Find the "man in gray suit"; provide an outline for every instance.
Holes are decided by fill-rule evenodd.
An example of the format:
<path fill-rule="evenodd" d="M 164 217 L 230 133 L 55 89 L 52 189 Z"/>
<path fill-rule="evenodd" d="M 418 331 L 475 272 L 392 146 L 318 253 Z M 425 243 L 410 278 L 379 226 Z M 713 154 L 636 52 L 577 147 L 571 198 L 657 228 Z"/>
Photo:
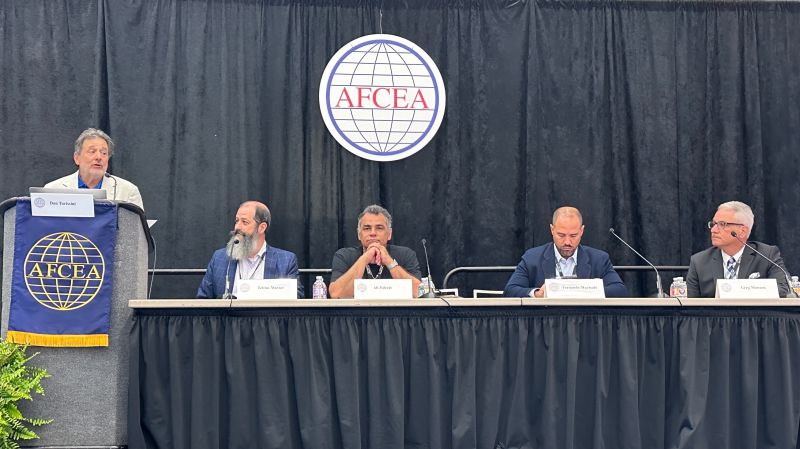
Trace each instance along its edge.
<path fill-rule="evenodd" d="M 754 216 L 750 207 L 742 202 L 732 201 L 720 204 L 712 220 L 707 223 L 710 230 L 712 247 L 695 254 L 691 258 L 687 281 L 688 297 L 715 297 L 716 279 L 773 278 L 777 280 L 780 296 L 784 297 L 788 291 L 788 286 L 783 272 L 744 244 L 749 237 L 753 226 Z M 786 269 L 778 247 L 757 242 L 748 243 L 780 266 Z"/>
<path fill-rule="evenodd" d="M 130 182 L 117 176 L 107 173 L 108 163 L 115 146 L 113 140 L 104 132 L 98 129 L 88 128 L 82 132 L 75 141 L 73 159 L 78 168 L 76 172 L 48 183 L 43 187 L 50 188 L 74 188 L 101 189 L 106 191 L 108 199 L 132 203 L 143 209 L 143 202 L 137 186 Z"/>

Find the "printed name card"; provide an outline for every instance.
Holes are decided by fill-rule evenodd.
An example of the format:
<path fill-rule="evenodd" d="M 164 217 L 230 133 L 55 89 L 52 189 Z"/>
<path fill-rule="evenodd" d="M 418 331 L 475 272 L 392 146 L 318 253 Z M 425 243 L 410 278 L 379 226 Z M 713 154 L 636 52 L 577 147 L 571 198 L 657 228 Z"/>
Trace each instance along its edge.
<path fill-rule="evenodd" d="M 297 299 L 297 279 L 265 279 L 263 280 L 236 280 L 237 290 L 236 295 L 237 299 L 251 299 L 282 300 Z"/>
<path fill-rule="evenodd" d="M 726 299 L 769 298 L 780 298 L 776 279 L 769 278 L 765 279 L 718 279 L 716 285 L 715 298 Z"/>
<path fill-rule="evenodd" d="M 409 279 L 356 279 L 354 282 L 354 299 L 413 299 L 412 288 L 412 281 Z"/>
<path fill-rule="evenodd" d="M 545 297 L 558 299 L 593 298 L 605 298 L 604 288 L 602 279 L 545 279 Z"/>
<path fill-rule="evenodd" d="M 67 217 L 95 217 L 94 202 L 93 195 L 83 194 L 45 193 L 31 193 L 31 215 L 36 216 Z"/>

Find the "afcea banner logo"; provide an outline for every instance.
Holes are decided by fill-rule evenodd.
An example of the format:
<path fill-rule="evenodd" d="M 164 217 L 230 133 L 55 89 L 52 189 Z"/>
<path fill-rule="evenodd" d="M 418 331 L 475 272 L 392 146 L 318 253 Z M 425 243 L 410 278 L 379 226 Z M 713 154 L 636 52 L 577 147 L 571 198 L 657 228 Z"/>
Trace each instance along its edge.
<path fill-rule="evenodd" d="M 413 155 L 425 146 L 435 135 L 441 123 L 445 109 L 445 89 L 440 72 L 426 52 L 408 40 L 393 35 L 375 34 L 358 38 L 343 46 L 330 60 L 321 79 L 319 97 L 321 113 L 328 129 L 338 142 L 354 155 L 374 161 L 394 161 Z"/>
<path fill-rule="evenodd" d="M 105 272 L 105 262 L 102 254 L 94 242 L 79 234 L 68 232 L 58 232 L 44 237 L 35 243 L 28 253 L 24 263 L 25 270 L 24 275 L 26 285 L 31 296 L 43 306 L 58 311 L 69 311 L 83 307 L 93 300 L 102 286 Z"/>

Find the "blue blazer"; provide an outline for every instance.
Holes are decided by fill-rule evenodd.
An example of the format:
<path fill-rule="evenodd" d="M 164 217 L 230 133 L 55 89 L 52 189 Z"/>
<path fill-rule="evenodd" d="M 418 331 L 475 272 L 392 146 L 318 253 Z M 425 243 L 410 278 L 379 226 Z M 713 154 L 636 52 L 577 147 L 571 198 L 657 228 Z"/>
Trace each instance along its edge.
<path fill-rule="evenodd" d="M 529 297 L 532 289 L 541 287 L 545 279 L 555 278 L 555 264 L 554 243 L 548 243 L 526 251 L 504 289 L 504 297 Z M 605 293 L 606 297 L 624 297 L 629 296 L 627 289 L 619 276 L 613 268 L 609 256 L 606 252 L 586 246 L 580 244 L 577 256 L 576 274 L 578 278 L 586 279 L 599 278 L 603 279 Z"/>
<path fill-rule="evenodd" d="M 229 282 L 232 289 L 238 262 L 232 259 L 228 270 L 228 263 L 229 259 L 223 247 L 214 253 L 208 265 L 205 275 L 197 292 L 197 298 L 221 298 L 225 292 L 225 274 L 227 269 Z M 297 279 L 299 274 L 297 258 L 294 253 L 267 245 L 263 266 L 264 266 L 264 279 L 275 279 L 288 278 Z M 304 289 L 302 283 L 298 282 L 297 298 L 304 298 Z"/>

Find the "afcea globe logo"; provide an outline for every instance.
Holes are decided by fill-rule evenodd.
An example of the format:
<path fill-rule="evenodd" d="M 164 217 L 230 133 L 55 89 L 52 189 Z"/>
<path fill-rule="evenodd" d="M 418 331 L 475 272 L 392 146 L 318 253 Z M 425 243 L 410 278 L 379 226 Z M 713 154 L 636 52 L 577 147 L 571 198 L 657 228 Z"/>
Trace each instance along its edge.
<path fill-rule="evenodd" d="M 439 69 L 425 51 L 406 39 L 389 34 L 376 34 L 360 37 L 343 46 L 330 60 L 321 79 L 319 97 L 321 114 L 329 131 L 342 146 L 357 156 L 375 161 L 394 161 L 413 155 L 431 141 L 440 126 L 445 110 L 445 89 Z"/>
<path fill-rule="evenodd" d="M 29 292 L 37 302 L 46 307 L 58 311 L 69 311 L 83 307 L 94 299 L 103 283 L 105 268 L 105 263 L 102 254 L 94 243 L 83 235 L 67 232 L 60 232 L 45 236 L 36 242 L 28 253 L 24 265 L 24 278 Z"/>

